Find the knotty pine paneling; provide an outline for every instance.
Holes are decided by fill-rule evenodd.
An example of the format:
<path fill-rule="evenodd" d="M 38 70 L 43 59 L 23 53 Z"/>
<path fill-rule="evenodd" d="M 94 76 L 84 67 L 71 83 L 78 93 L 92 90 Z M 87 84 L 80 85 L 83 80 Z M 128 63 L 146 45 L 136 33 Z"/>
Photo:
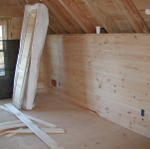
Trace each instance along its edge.
<path fill-rule="evenodd" d="M 105 118 L 150 138 L 150 35 L 146 34 L 111 34 L 101 35 L 87 34 L 85 35 L 49 35 L 47 38 L 45 53 L 46 67 L 46 75 L 43 79 L 51 89 L 56 93 L 83 106 L 95 111 L 101 116 L 105 117 Z M 52 88 L 51 81 L 53 79 L 57 81 L 57 86 Z M 141 116 L 141 109 L 145 109 L 145 117 Z"/>

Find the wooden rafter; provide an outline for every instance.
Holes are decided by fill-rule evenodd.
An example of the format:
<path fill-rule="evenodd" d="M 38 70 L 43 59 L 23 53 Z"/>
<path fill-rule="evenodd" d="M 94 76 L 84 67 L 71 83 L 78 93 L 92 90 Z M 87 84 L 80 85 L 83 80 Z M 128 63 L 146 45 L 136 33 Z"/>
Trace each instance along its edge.
<path fill-rule="evenodd" d="M 41 1 L 37 0 L 19 0 L 27 4 L 28 3 L 29 4 L 33 4 L 38 2 L 42 2 L 46 4 L 49 9 L 49 20 L 50 20 L 48 29 L 48 33 L 54 33 L 52 34 L 61 33 L 67 33 L 66 29 L 64 27 L 60 21 L 51 10 L 50 11 L 49 4 L 50 4 L 48 0 L 39 0 Z"/>
<path fill-rule="evenodd" d="M 60 21 L 59 23 L 59 21 L 55 15 L 49 10 L 49 21 L 50 19 L 49 25 L 49 29 L 53 31 L 53 33 L 67 33 L 67 32 L 64 27 L 61 23 Z"/>
<path fill-rule="evenodd" d="M 83 1 L 88 8 L 90 12 L 93 17 L 93 19 L 94 17 L 97 23 L 97 25 L 99 25 L 100 27 L 100 25 L 105 28 L 105 29 L 108 33 L 112 33 L 113 32 L 112 25 L 111 25 L 113 21 L 112 20 L 110 17 L 105 14 L 104 13 L 102 10 L 99 10 L 101 9 L 94 6 L 92 0 L 91 2 L 87 0 L 83 0 Z M 109 23 L 110 20 L 111 23 Z"/>
<path fill-rule="evenodd" d="M 0 5 L 1 7 L 0 12 L 0 16 L 23 17 L 24 7 L 27 3 L 31 4 L 39 2 L 45 3 L 49 8 L 49 12 L 53 15 L 55 19 L 55 23 L 51 24 L 50 23 L 51 32 L 58 33 L 94 33 L 95 31 L 95 26 L 99 26 L 104 27 L 107 32 L 110 33 L 128 32 L 132 32 L 143 33 L 141 32 L 149 33 L 150 30 L 149 25 L 149 16 L 144 16 L 144 19 L 140 12 L 136 7 L 137 6 L 142 10 L 144 10 L 149 4 L 148 0 L 139 1 L 129 0 L 15 0 L 11 1 L 9 0 L 7 1 L 0 1 Z"/>
<path fill-rule="evenodd" d="M 135 5 L 132 1 L 133 0 L 116 0 L 115 2 L 119 5 L 124 12 L 129 21 L 132 26 L 133 30 L 138 33 L 141 32 L 143 32 L 148 33 L 149 31 L 149 29 L 147 25 L 141 15 L 137 9 Z"/>
<path fill-rule="evenodd" d="M 80 11 L 77 5 L 78 3 L 74 0 L 75 1 L 71 0 L 58 0 L 59 2 L 62 6 L 74 20 L 75 22 L 79 24 L 79 25 L 85 33 L 93 33 L 95 29 L 95 27 L 94 27 L 92 22 L 90 22 L 86 15 L 83 14 L 82 11 Z"/>
<path fill-rule="evenodd" d="M 61 5 L 58 0 L 57 1 L 51 0 L 43 0 L 42 2 L 46 4 L 48 7 L 51 13 L 53 13 L 53 14 L 57 19 L 60 23 L 65 29 L 68 33 L 78 33 L 83 32 L 79 25 L 77 24 L 71 16 Z"/>

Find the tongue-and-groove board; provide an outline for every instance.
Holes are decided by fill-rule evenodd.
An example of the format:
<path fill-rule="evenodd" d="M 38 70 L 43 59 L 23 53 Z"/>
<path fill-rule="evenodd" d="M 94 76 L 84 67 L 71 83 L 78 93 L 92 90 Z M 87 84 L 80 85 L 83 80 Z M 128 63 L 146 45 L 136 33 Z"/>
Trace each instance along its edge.
<path fill-rule="evenodd" d="M 27 103 L 30 102 L 30 106 L 31 108 L 33 104 L 36 91 L 36 87 L 38 75 L 39 63 L 42 51 L 44 46 L 44 42 L 46 37 L 47 29 L 49 20 L 48 19 L 48 12 L 47 7 L 43 4 L 38 4 L 40 3 L 33 5 L 26 5 L 25 8 L 24 18 L 23 23 L 21 36 L 20 47 L 17 63 L 16 68 L 14 83 L 13 96 L 13 103 L 17 108 L 21 108 L 21 107 L 24 101 L 24 107 L 26 108 Z M 31 97 L 31 98 L 28 97 L 32 96 Z M 42 27 L 44 26 L 45 28 Z"/>

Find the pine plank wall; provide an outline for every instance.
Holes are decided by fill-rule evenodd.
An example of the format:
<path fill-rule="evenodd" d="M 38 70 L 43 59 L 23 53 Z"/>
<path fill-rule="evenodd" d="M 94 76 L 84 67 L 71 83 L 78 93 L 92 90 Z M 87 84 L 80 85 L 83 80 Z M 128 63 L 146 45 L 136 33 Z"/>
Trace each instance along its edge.
<path fill-rule="evenodd" d="M 41 65 L 40 82 L 43 82 L 43 86 L 49 88 L 48 90 L 58 94 L 83 106 L 97 112 L 101 116 L 125 127 L 150 138 L 150 67 L 150 35 L 146 34 L 103 34 L 99 35 L 91 34 L 86 34 L 84 35 L 49 35 L 47 38 L 46 47 L 43 54 Z"/>

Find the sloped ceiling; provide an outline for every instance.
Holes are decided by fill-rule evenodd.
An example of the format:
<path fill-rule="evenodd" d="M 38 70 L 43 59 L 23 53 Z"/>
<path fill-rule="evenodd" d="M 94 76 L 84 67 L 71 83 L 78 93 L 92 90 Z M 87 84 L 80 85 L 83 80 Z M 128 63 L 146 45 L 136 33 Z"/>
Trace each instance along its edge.
<path fill-rule="evenodd" d="M 44 3 L 49 7 L 50 19 L 49 32 L 54 33 L 95 33 L 95 26 L 100 26 L 105 28 L 108 33 L 120 33 L 124 32 L 128 33 L 132 32 L 141 33 L 149 33 L 150 29 L 150 15 L 145 15 L 145 9 L 150 8 L 150 0 L 5 0 L 0 2 L 0 15 L 4 14 L 6 15 L 23 16 L 23 9 L 26 3 L 32 4 L 38 2 Z M 7 10 L 13 10 L 12 11 Z"/>

